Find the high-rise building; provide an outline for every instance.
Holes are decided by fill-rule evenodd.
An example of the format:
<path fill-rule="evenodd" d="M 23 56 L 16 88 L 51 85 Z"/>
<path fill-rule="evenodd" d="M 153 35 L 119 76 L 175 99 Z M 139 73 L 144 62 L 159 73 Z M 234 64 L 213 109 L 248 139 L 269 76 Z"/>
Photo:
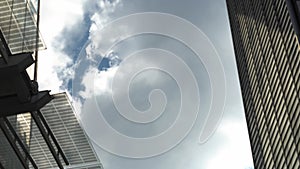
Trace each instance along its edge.
<path fill-rule="evenodd" d="M 299 36 L 299 15 L 298 10 L 297 1 L 293 0 L 226 0 L 234 47 L 243 100 L 244 107 L 255 168 L 260 169 L 296 169 L 300 168 L 300 59 Z"/>

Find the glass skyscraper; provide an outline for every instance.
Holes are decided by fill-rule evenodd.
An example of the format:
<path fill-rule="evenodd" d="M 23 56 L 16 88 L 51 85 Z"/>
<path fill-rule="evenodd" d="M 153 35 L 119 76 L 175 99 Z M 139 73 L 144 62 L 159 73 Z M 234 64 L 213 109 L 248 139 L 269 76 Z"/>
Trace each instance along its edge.
<path fill-rule="evenodd" d="M 228 11 L 234 47 L 240 82 L 244 106 L 255 168 L 260 169 L 300 169 L 300 64 L 299 31 L 299 17 L 297 0 L 226 0 Z"/>

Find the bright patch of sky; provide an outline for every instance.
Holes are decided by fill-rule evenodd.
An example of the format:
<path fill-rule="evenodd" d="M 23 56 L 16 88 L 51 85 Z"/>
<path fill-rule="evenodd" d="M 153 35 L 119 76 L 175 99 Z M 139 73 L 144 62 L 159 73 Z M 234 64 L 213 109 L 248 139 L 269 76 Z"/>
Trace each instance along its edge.
<path fill-rule="evenodd" d="M 230 33 L 225 0 L 194 0 L 184 1 L 176 0 L 172 1 L 162 0 L 143 1 L 139 0 L 61 0 L 41 1 L 41 22 L 40 29 L 48 48 L 47 50 L 40 52 L 39 73 L 38 79 L 41 89 L 51 89 L 52 93 L 67 90 L 72 94 L 77 113 L 83 118 L 87 117 L 89 112 L 97 112 L 100 106 L 103 116 L 112 128 L 127 136 L 141 138 L 153 136 L 163 132 L 171 126 L 178 116 L 178 111 L 180 103 L 180 90 L 174 79 L 166 73 L 156 70 L 144 70 L 135 76 L 128 91 L 132 104 L 137 110 L 142 111 L 149 109 L 151 105 L 148 100 L 149 93 L 155 89 L 164 90 L 165 97 L 168 101 L 161 116 L 155 122 L 147 124 L 139 124 L 130 122 L 120 114 L 114 104 L 112 93 L 116 92 L 117 97 L 122 97 L 126 94 L 122 88 L 113 91 L 112 84 L 117 72 L 125 76 L 129 69 L 149 64 L 148 60 L 140 60 L 136 62 L 129 63 L 129 68 L 123 72 L 118 72 L 119 67 L 127 56 L 137 51 L 149 48 L 156 48 L 169 51 L 181 57 L 187 64 L 196 77 L 199 87 L 199 92 L 201 97 L 199 114 L 192 129 L 184 139 L 169 151 L 150 158 L 127 158 L 113 154 L 106 150 L 93 139 L 93 145 L 105 169 L 117 169 L 121 168 L 132 169 L 148 168 L 165 169 L 217 169 L 221 168 L 236 169 L 247 169 L 252 168 L 252 158 L 242 103 Z M 208 72 L 201 61 L 195 61 L 195 54 L 182 43 L 171 38 L 158 35 L 147 34 L 131 37 L 119 43 L 106 53 L 99 52 L 99 47 L 116 39 L 104 39 L 98 32 L 109 23 L 120 17 L 141 12 L 159 12 L 171 14 L 186 19 L 204 32 L 213 44 L 220 56 L 226 78 L 226 87 L 227 99 L 225 103 L 223 118 L 212 137 L 203 144 L 198 144 L 199 131 L 203 127 L 205 114 L 208 110 L 211 97 L 211 91 Z M 97 128 L 89 132 L 89 136 L 102 139 L 111 133 L 102 133 Z M 133 28 L 116 27 L 111 30 L 111 34 L 118 33 L 122 35 L 122 31 L 128 31 Z M 96 100 L 98 108 L 89 106 L 92 99 Z M 89 119 L 91 124 L 98 123 L 96 119 Z M 109 140 L 111 145 L 117 147 L 120 145 L 113 145 L 116 140 Z M 133 151 L 131 147 L 124 147 L 124 150 Z M 153 64 L 158 64 L 153 59 Z M 185 88 L 190 88 L 188 83 Z"/>

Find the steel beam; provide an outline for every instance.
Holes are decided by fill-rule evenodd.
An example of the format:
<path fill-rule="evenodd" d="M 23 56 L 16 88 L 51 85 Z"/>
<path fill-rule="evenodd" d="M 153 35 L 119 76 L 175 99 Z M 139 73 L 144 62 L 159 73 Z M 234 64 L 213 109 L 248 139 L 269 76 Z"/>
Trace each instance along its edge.
<path fill-rule="evenodd" d="M 8 119 L 5 117 L 1 118 L 0 119 L 0 127 L 2 130 L 8 141 L 19 159 L 21 163 L 25 169 L 29 169 L 29 164 L 28 166 L 27 160 L 29 160 L 32 165 L 35 169 L 39 169 L 38 168 L 35 162 L 31 156 L 29 152 L 18 135 L 15 131 L 13 127 L 10 123 Z M 22 150 L 25 155 L 25 157 L 23 157 L 21 150 Z M 20 150 L 18 147 L 19 144 Z M 18 145 L 16 144 L 17 142 L 18 144 Z"/>
<path fill-rule="evenodd" d="M 3 58 L 6 64 L 7 62 L 8 64 L 8 56 L 12 54 L 11 53 L 5 39 L 3 34 L 1 30 L 0 33 L 0 51 L 1 55 Z"/>
<path fill-rule="evenodd" d="M 0 169 L 4 169 L 4 167 L 1 163 L 0 161 Z"/>
<path fill-rule="evenodd" d="M 39 129 L 47 145 L 57 164 L 60 169 L 64 169 L 64 168 L 61 161 L 60 162 L 59 155 L 60 155 L 64 161 L 66 165 L 69 165 L 69 163 L 66 157 L 56 139 L 50 128 L 40 111 L 38 110 L 39 111 L 35 111 L 31 112 L 31 115 Z M 52 144 L 51 140 L 53 141 L 54 145 Z M 56 146 L 57 151 L 56 153 L 55 148 Z"/>

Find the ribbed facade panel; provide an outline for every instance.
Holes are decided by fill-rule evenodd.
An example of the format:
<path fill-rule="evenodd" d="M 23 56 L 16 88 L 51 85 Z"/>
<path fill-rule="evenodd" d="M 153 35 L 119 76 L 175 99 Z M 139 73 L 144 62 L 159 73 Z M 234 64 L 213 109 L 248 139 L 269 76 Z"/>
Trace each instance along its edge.
<path fill-rule="evenodd" d="M 95 168 L 102 169 L 102 166 L 95 154 L 85 134 L 78 121 L 67 96 L 64 92 L 60 94 L 55 94 L 53 100 L 41 109 L 41 111 L 57 140 L 64 152 L 71 166 L 66 166 L 66 168 L 77 168 L 86 169 Z M 39 168 L 43 169 L 56 168 L 56 163 L 50 152 L 37 127 L 34 123 L 31 128 L 31 134 L 30 151 Z"/>
<path fill-rule="evenodd" d="M 40 110 L 54 135 L 66 156 L 70 164 L 69 166 L 63 165 L 67 169 L 103 169 L 102 165 L 97 157 L 90 144 L 88 139 L 80 125 L 73 110 L 70 102 L 65 92 L 59 94 L 55 94 L 53 100 Z M 36 124 L 32 118 L 30 113 L 25 113 L 14 116 L 10 116 L 8 119 L 16 132 L 22 140 L 23 144 L 27 146 L 28 150 L 39 169 L 58 169 L 57 165 L 49 149 Z M 6 169 L 19 169 L 23 168 L 15 153 L 1 130 L 0 131 L 0 164 Z M 31 163 L 28 162 L 29 167 L 32 168 Z M 26 154 L 22 154 L 24 158 Z M 61 159 L 62 163 L 63 159 Z"/>
<path fill-rule="evenodd" d="M 21 163 L 18 159 L 18 158 L 6 137 L 1 129 L 0 130 L 0 165 L 6 169 L 22 169 L 23 167 Z M 30 134 L 26 129 L 25 131 L 17 120 L 17 116 L 12 116 L 8 118 L 11 123 L 14 127 L 18 133 L 21 139 L 23 139 L 24 144 L 26 142 L 28 143 L 29 140 L 24 140 L 29 137 L 25 136 L 25 135 Z M 22 133 L 23 135 L 21 136 L 19 131 L 23 131 Z M 27 115 L 23 116 L 26 117 L 26 116 Z M 0 169 L 2 169 L 1 166 Z M 26 137 L 21 137 L 24 136 Z M 22 155 L 24 155 L 23 153 Z M 19 128 L 20 127 L 22 128 Z"/>
<path fill-rule="evenodd" d="M 265 168 L 270 169 L 274 168 L 279 169 L 296 169 L 300 168 L 300 158 L 299 154 L 300 150 L 300 98 L 299 94 L 300 82 L 299 76 L 300 68 L 300 51 L 299 47 L 296 27 L 292 23 L 291 15 L 294 11 L 288 8 L 288 2 L 284 0 L 227 0 L 227 5 L 239 76 L 250 140 L 252 149 L 254 164 L 257 169 Z"/>
<path fill-rule="evenodd" d="M 45 49 L 46 47 L 41 36 L 41 35 L 37 29 L 36 18 L 36 10 L 34 4 L 29 0 L 0 0 L 0 26 L 1 30 L 12 53 L 13 54 L 27 52 L 32 52 L 38 49 Z"/>

